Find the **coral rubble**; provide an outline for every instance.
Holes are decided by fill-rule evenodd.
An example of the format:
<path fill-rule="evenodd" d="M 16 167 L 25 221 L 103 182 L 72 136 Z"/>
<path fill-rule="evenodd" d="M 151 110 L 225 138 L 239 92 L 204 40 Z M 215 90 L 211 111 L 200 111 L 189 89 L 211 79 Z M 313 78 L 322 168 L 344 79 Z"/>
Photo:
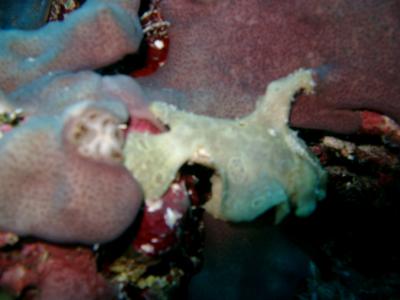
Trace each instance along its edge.
<path fill-rule="evenodd" d="M 103 300 L 108 300 L 112 299 L 113 295 L 112 287 L 96 269 L 95 258 L 89 249 L 81 248 L 71 249 L 44 243 L 24 243 L 21 249 L 16 249 L 4 252 L 0 252 L 0 286 L 14 296 L 26 299 L 49 300 L 59 299 L 62 300 L 86 300 L 90 299 Z"/>

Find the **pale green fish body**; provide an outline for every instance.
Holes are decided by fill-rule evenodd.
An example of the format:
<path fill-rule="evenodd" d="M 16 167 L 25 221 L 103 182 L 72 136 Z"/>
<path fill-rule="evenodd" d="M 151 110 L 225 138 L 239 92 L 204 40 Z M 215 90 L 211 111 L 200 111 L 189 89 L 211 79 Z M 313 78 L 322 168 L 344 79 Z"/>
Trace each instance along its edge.
<path fill-rule="evenodd" d="M 170 131 L 157 135 L 130 133 L 124 150 L 125 165 L 139 181 L 143 187 L 146 199 L 160 198 L 168 188 L 179 170 L 185 163 L 202 165 L 212 168 L 215 172 L 211 179 L 212 193 L 210 200 L 205 204 L 205 209 L 215 217 L 231 221 L 251 221 L 270 208 L 279 205 L 275 219 L 279 221 L 294 207 L 297 216 L 308 216 L 315 208 L 316 202 L 324 197 L 325 191 L 326 174 L 318 162 L 307 149 L 305 144 L 288 125 L 290 106 L 295 94 L 301 91 L 311 93 L 315 84 L 310 70 L 300 69 L 292 74 L 269 84 L 266 93 L 259 102 L 254 112 L 242 118 L 236 119 L 222 119 L 199 115 L 179 110 L 174 106 L 160 102 L 154 102 L 149 108 L 157 118 L 168 127 Z"/>

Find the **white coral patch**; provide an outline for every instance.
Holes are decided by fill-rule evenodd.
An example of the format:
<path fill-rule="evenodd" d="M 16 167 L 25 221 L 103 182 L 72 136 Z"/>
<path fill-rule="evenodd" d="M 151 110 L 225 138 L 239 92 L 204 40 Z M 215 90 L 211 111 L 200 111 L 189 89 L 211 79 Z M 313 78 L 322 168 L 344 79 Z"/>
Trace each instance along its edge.
<path fill-rule="evenodd" d="M 147 253 L 154 253 L 154 246 L 153 246 L 150 244 L 144 244 L 140 246 L 140 249 Z"/>
<path fill-rule="evenodd" d="M 182 214 L 177 211 L 170 208 L 167 208 L 166 213 L 165 211 L 164 218 L 165 222 L 170 229 L 174 228 L 175 224 L 182 218 Z"/>
<path fill-rule="evenodd" d="M 275 129 L 270 128 L 269 130 L 268 128 L 268 133 L 272 136 L 276 136 L 277 134 Z"/>
<path fill-rule="evenodd" d="M 173 192 L 176 194 L 178 194 L 178 192 L 182 191 L 182 188 L 179 184 L 175 183 L 171 186 Z"/>
<path fill-rule="evenodd" d="M 155 40 L 154 42 L 154 46 L 159 50 L 160 50 L 164 49 L 165 45 L 165 43 L 161 40 Z"/>
<path fill-rule="evenodd" d="M 146 199 L 145 201 L 148 212 L 152 213 L 161 209 L 163 205 L 163 201 L 159 198 L 154 198 L 152 199 Z"/>
<path fill-rule="evenodd" d="M 77 125 L 74 133 L 76 142 L 78 143 L 78 150 L 81 155 L 97 159 L 102 159 L 110 161 L 122 161 L 122 148 L 124 143 L 124 139 L 120 125 L 116 118 L 111 115 L 110 114 L 98 111 L 90 111 L 83 114 Z"/>

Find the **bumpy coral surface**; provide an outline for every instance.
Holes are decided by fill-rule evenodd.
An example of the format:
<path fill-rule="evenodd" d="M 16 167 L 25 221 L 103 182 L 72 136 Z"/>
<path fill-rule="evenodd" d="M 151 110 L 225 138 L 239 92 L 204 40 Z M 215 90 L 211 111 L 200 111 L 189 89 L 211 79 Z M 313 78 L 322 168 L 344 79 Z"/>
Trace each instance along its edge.
<path fill-rule="evenodd" d="M 157 130 L 163 129 L 149 112 L 140 88 L 132 79 L 123 76 L 101 77 L 92 72 L 66 73 L 61 72 L 96 68 L 109 64 L 136 50 L 142 37 L 142 33 L 137 14 L 140 2 L 123 0 L 103 1 L 89 0 L 78 10 L 65 17 L 65 21 L 48 24 L 40 29 L 29 31 L 13 30 L 1 31 L 0 67 L 8 71 L 0 74 L 0 113 L 22 109 L 26 119 L 22 124 L 10 132 L 10 128 L 1 128 L 1 181 L 0 204 L 1 208 L 0 229 L 16 232 L 21 235 L 32 235 L 58 242 L 71 242 L 94 243 L 108 241 L 117 237 L 134 220 L 142 199 L 140 186 L 121 163 L 125 134 L 122 130 L 128 121 L 138 128 L 151 124 Z"/>
<path fill-rule="evenodd" d="M 136 14 L 141 1 L 119 0 L 106 1 L 88 0 L 80 9 L 67 16 L 65 21 L 50 23 L 43 27 L 33 31 L 13 30 L 5 30 L 0 32 L 0 70 L 0 88 L 7 93 L 14 90 L 18 87 L 42 76 L 49 72 L 62 71 L 73 71 L 98 68 L 114 62 L 129 53 L 136 52 L 143 34 Z"/>
<path fill-rule="evenodd" d="M 171 130 L 159 135 L 137 134 L 133 133 L 129 135 L 124 152 L 126 157 L 125 164 L 143 186 L 146 199 L 158 199 L 167 189 L 184 163 L 204 165 L 215 169 L 215 175 L 211 178 L 212 186 L 212 196 L 205 208 L 215 216 L 232 221 L 252 220 L 270 208 L 279 205 L 277 216 L 278 221 L 288 213 L 293 205 L 298 216 L 307 216 L 314 210 L 316 201 L 324 197 L 325 174 L 318 163 L 307 151 L 305 146 L 288 127 L 288 116 L 291 103 L 295 94 L 302 90 L 308 93 L 312 92 L 314 84 L 310 70 L 300 70 L 287 77 L 269 84 L 266 94 L 261 100 L 256 110 L 248 116 L 235 120 L 215 119 L 178 110 L 174 107 L 160 102 L 153 103 L 149 109 Z M 301 180 L 297 177 L 301 174 Z"/>
<path fill-rule="evenodd" d="M 258 96 L 262 95 L 266 83 L 283 76 L 301 67 L 316 69 L 319 75 L 318 89 L 316 95 L 303 97 L 295 103 L 291 115 L 291 124 L 297 126 L 332 130 L 338 132 L 355 132 L 361 125 L 360 110 L 370 110 L 382 113 L 400 123 L 400 61 L 398 57 L 400 42 L 398 35 L 400 28 L 400 0 L 370 1 L 332 0 L 325 1 L 313 0 L 280 1 L 239 0 L 203 1 L 176 0 L 161 2 L 163 16 L 172 23 L 169 33 L 171 42 L 167 64 L 152 76 L 138 81 L 148 87 L 149 93 L 164 94 L 164 98 L 186 110 L 209 115 L 227 117 L 237 117 L 251 112 Z"/>
<path fill-rule="evenodd" d="M 145 119 L 147 115 L 140 97 L 140 90 L 134 83 L 132 79 L 121 76 L 113 77 L 101 77 L 89 71 L 74 75 L 66 74 L 45 78 L 20 92 L 10 96 L 11 101 L 5 102 L 4 106 L 21 106 L 27 114 L 27 120 L 20 125 L 4 135 L 0 142 L 0 222 L 0 229 L 16 232 L 21 235 L 32 235 L 54 241 L 67 242 L 97 243 L 114 239 L 132 223 L 141 203 L 142 195 L 140 186 L 122 164 L 122 150 L 124 143 L 124 134 L 120 126 L 127 123 L 130 109 L 135 111 L 131 118 Z M 130 89 L 123 88 L 130 82 Z M 130 103 L 127 107 L 124 100 Z"/>

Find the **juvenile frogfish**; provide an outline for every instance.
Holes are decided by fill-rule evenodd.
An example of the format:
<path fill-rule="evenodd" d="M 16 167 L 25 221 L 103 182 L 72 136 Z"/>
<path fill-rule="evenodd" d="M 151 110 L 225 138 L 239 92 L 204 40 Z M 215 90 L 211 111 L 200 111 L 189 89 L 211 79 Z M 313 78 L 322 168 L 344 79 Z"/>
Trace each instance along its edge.
<path fill-rule="evenodd" d="M 299 92 L 312 93 L 315 85 L 311 70 L 300 69 L 286 77 L 272 82 L 268 86 L 265 94 L 259 101 L 255 111 L 246 116 L 236 119 L 224 119 L 194 114 L 186 111 L 178 110 L 175 106 L 161 102 L 153 102 L 150 107 L 151 111 L 170 131 L 156 135 L 130 133 L 124 149 L 125 165 L 142 185 L 146 199 L 155 199 L 164 194 L 184 164 L 197 164 L 212 168 L 214 172 L 210 179 L 211 187 L 211 196 L 203 207 L 216 218 L 232 221 L 251 221 L 276 205 L 276 222 L 282 220 L 293 208 L 297 216 L 307 216 L 314 211 L 317 201 L 322 199 L 325 195 L 326 174 L 316 158 L 309 152 L 305 144 L 288 125 L 288 120 L 291 103 Z"/>

